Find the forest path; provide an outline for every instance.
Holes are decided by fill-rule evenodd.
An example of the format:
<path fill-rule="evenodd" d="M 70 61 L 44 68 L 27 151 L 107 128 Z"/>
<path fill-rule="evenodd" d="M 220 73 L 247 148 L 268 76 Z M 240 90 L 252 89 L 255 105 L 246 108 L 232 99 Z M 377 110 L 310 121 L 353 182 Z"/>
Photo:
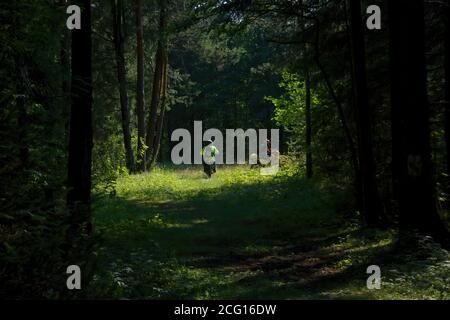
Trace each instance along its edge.
<path fill-rule="evenodd" d="M 331 192 L 317 183 L 307 181 L 285 172 L 273 177 L 260 176 L 258 170 L 251 170 L 246 167 L 219 167 L 217 175 L 211 180 L 204 179 L 200 167 L 176 169 L 172 168 L 158 169 L 151 173 L 120 178 L 117 185 L 117 194 L 115 198 L 103 197 L 95 202 L 94 226 L 102 238 L 97 271 L 87 291 L 89 297 L 137 298 L 144 299 L 249 299 L 253 298 L 286 299 L 371 298 L 375 292 L 366 289 L 366 268 L 376 257 L 390 248 L 393 238 L 388 232 L 365 232 L 339 219 L 335 208 L 344 191 L 335 189 Z"/>

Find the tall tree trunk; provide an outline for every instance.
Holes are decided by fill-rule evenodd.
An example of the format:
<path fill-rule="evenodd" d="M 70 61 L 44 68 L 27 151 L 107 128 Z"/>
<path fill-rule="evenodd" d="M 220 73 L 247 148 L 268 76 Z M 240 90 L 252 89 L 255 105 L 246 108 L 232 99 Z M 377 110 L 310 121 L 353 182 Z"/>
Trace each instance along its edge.
<path fill-rule="evenodd" d="M 127 168 L 130 172 L 134 172 L 134 159 L 131 141 L 130 122 L 130 113 L 128 105 L 128 98 L 126 80 L 126 74 L 124 40 L 124 32 L 123 28 L 125 23 L 124 18 L 123 0 L 112 0 L 113 35 L 113 38 L 115 49 L 120 96 L 122 127 Z"/>
<path fill-rule="evenodd" d="M 81 7 L 81 30 L 72 30 L 72 46 L 71 50 L 72 60 L 71 110 L 68 167 L 68 183 L 67 204 L 71 212 L 72 224 L 76 226 L 86 225 L 88 233 L 91 229 L 90 218 L 91 182 L 91 170 L 93 141 L 92 124 L 92 68 L 91 64 L 92 58 L 91 13 L 91 0 L 79 0 L 73 2 Z"/>
<path fill-rule="evenodd" d="M 71 70 L 71 63 L 70 59 L 71 49 L 71 31 L 66 28 L 64 28 L 63 34 L 61 39 L 60 62 L 61 66 L 62 82 L 61 88 L 62 92 L 61 96 L 63 97 L 62 105 L 63 103 L 62 114 L 64 119 L 68 121 L 64 124 L 66 131 L 64 132 L 68 132 L 70 117 L 69 115 L 70 111 L 71 100 L 70 96 L 71 86 L 70 80 Z M 64 6 L 66 0 L 61 0 L 61 5 Z"/>
<path fill-rule="evenodd" d="M 306 178 L 311 179 L 313 175 L 312 158 L 312 149 L 311 151 L 312 143 L 311 110 L 311 88 L 310 73 L 307 67 L 304 75 L 306 75 L 305 86 L 306 95 L 305 100 L 305 107 L 306 129 L 306 134 L 305 138 L 306 142 Z"/>
<path fill-rule="evenodd" d="M 319 21 L 316 21 L 315 29 L 316 29 L 315 35 L 314 50 L 314 60 L 319 70 L 322 75 L 331 98 L 335 104 L 337 109 L 340 120 L 348 146 L 350 152 L 351 160 L 354 172 L 355 195 L 359 198 L 360 182 L 361 181 L 358 160 L 357 152 L 353 138 L 349 127 L 346 118 L 344 110 L 342 104 L 337 95 L 333 87 L 330 77 L 322 63 L 320 57 L 321 53 L 320 48 L 320 25 Z"/>
<path fill-rule="evenodd" d="M 393 174 L 396 180 L 394 181 L 399 209 L 400 231 L 407 231 L 416 229 L 433 236 L 439 241 L 446 241 L 448 237 L 448 232 L 437 211 L 435 189 L 435 183 L 433 178 L 431 154 L 429 114 L 429 104 L 427 94 L 427 82 L 425 50 L 424 0 L 389 0 L 391 68 L 391 93 L 393 153 Z"/>
<path fill-rule="evenodd" d="M 358 136 L 358 154 L 361 182 L 362 208 L 366 223 L 370 226 L 375 226 L 379 224 L 382 211 L 382 206 L 375 178 L 375 167 L 373 150 L 372 135 L 371 111 L 369 101 L 367 83 L 367 77 L 365 53 L 365 45 L 361 12 L 361 0 L 350 0 L 351 38 L 351 44 L 353 73 L 354 103 L 356 108 Z"/>
<path fill-rule="evenodd" d="M 311 80 L 309 67 L 306 64 L 303 69 L 305 76 L 305 114 L 306 130 L 305 134 L 306 156 L 306 178 L 311 179 L 313 175 L 312 158 L 312 149 L 311 151 L 312 143 L 312 135 L 311 102 Z M 305 31 L 304 10 L 304 1 L 302 0 L 299 3 L 301 8 L 300 12 L 300 16 L 298 18 L 298 22 L 302 33 Z M 305 45 L 303 54 L 308 53 L 309 46 Z"/>
<path fill-rule="evenodd" d="M 450 176 L 450 0 L 448 0 L 444 5 L 445 32 L 444 49 L 444 59 L 445 67 L 444 65 L 445 75 L 445 124 L 446 153 L 447 165 L 447 175 Z"/>
<path fill-rule="evenodd" d="M 351 160 L 354 172 L 354 178 L 355 192 L 357 197 L 360 198 L 360 190 L 361 180 L 357 152 L 352 136 L 349 126 L 348 126 L 343 107 L 334 89 L 329 76 L 321 62 L 318 49 L 316 44 L 316 50 L 315 61 L 318 68 L 322 74 L 324 80 L 330 95 L 337 108 L 339 117 L 342 125 L 349 149 L 350 153 Z"/>
<path fill-rule="evenodd" d="M 150 107 L 150 111 L 147 122 L 148 124 L 147 128 L 146 143 L 148 147 L 146 156 L 147 160 L 151 159 L 153 151 L 153 144 L 156 131 L 157 120 L 158 114 L 158 109 L 161 96 L 160 97 L 161 90 L 162 72 L 164 60 L 163 57 L 161 42 L 158 40 L 158 46 L 157 51 L 155 57 L 155 68 L 153 80 L 152 96 L 151 101 Z"/>
<path fill-rule="evenodd" d="M 168 62 L 167 49 L 166 20 L 167 18 L 166 5 L 165 1 L 160 1 L 160 13 L 159 32 L 160 36 L 158 42 L 158 46 L 155 58 L 155 67 L 152 94 L 152 98 L 150 108 L 150 112 L 148 120 L 148 129 L 146 139 L 146 143 L 148 147 L 146 158 L 149 162 L 148 165 L 152 166 L 156 158 L 159 141 L 159 136 L 157 135 L 158 123 L 158 109 L 159 111 L 159 117 L 164 116 L 163 107 L 163 101 L 165 100 L 167 79 L 167 68 Z M 161 123 L 163 123 L 163 119 L 161 119 Z"/>
<path fill-rule="evenodd" d="M 360 212 L 364 212 L 363 207 L 362 186 L 361 188 L 362 182 L 361 175 L 360 173 L 359 162 L 355 155 L 354 165 L 356 165 L 355 174 L 354 184 L 356 203 L 356 209 Z M 345 17 L 346 33 L 346 38 L 348 46 L 351 48 L 351 41 L 352 43 L 351 34 L 351 29 L 350 25 L 349 12 L 347 2 L 347 0 L 343 1 L 343 7 Z M 350 49 L 348 52 L 348 56 L 351 66 L 351 93 L 349 104 L 353 106 L 353 110 L 356 110 L 354 81 L 353 66 L 353 55 Z"/>
<path fill-rule="evenodd" d="M 16 108 L 18 113 L 17 124 L 18 132 L 17 136 L 18 140 L 17 141 L 19 148 L 19 167 L 22 171 L 28 169 L 29 165 L 29 145 L 28 140 L 29 132 L 29 118 L 27 109 L 27 105 L 30 98 L 31 91 L 29 75 L 25 55 L 20 54 L 14 59 L 15 61 L 16 70 L 18 77 L 18 84 L 17 89 L 19 93 L 16 98 Z"/>
<path fill-rule="evenodd" d="M 144 55 L 143 32 L 143 23 L 142 0 L 136 0 L 136 5 L 135 9 L 136 13 L 136 32 L 137 44 L 136 48 L 137 54 L 137 82 L 136 107 L 138 130 L 138 144 L 137 148 L 138 166 L 141 171 L 146 171 L 145 130 L 145 122 L 144 99 Z"/>
<path fill-rule="evenodd" d="M 28 137 L 28 133 L 29 119 L 27 109 L 27 94 L 24 86 L 21 86 L 22 92 L 17 98 L 17 102 L 18 120 L 17 125 L 19 129 L 18 137 L 19 145 L 19 155 L 20 165 L 19 167 L 23 170 L 28 169 L 29 165 L 29 158 Z M 26 68 L 22 66 L 20 72 L 22 72 L 22 68 Z"/>
<path fill-rule="evenodd" d="M 152 156 L 151 160 L 150 167 L 154 166 L 158 157 L 161 143 L 162 133 L 164 122 L 166 107 L 166 101 L 168 73 L 168 65 L 167 52 L 164 57 L 163 68 L 163 75 L 161 87 L 161 108 L 159 116 L 157 121 L 155 139 L 154 139 L 152 148 L 153 148 Z"/>

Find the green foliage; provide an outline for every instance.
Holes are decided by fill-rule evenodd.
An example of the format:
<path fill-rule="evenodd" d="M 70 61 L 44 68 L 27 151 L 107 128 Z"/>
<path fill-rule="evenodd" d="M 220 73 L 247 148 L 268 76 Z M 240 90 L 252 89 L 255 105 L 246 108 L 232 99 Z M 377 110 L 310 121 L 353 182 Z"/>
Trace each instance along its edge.
<path fill-rule="evenodd" d="M 62 296 L 65 280 L 65 269 L 68 265 L 67 228 L 65 206 L 65 194 L 67 135 L 68 112 L 67 93 L 62 92 L 63 82 L 68 76 L 67 70 L 62 65 L 60 56 L 63 44 L 65 11 L 54 2 L 31 0 L 26 1 L 4 2 L 0 3 L 0 40 L 2 44 L 0 51 L 0 82 L 2 86 L 0 93 L 0 177 L 1 183 L 0 192 L 0 297 L 9 299 L 58 298 Z M 82 241 L 78 241 L 79 253 L 83 255 Z M 73 254 L 73 259 L 78 260 L 79 256 Z"/>
<path fill-rule="evenodd" d="M 221 33 L 216 30 L 210 30 L 207 23 L 202 23 L 183 32 L 174 41 L 170 63 L 171 67 L 176 70 L 171 76 L 180 75 L 185 81 L 172 81 L 171 87 L 177 95 L 188 99 L 170 99 L 174 102 L 169 113 L 170 121 L 170 131 L 176 128 L 191 128 L 193 119 L 203 121 L 205 127 L 212 127 L 220 129 L 233 128 L 270 128 L 273 124 L 270 118 L 273 108 L 271 104 L 264 99 L 265 95 L 271 94 L 276 95 L 279 91 L 276 85 L 278 77 L 274 63 L 271 58 L 276 49 L 269 46 L 258 29 L 250 27 L 238 33 Z"/>
<path fill-rule="evenodd" d="M 297 163 L 303 163 L 305 156 L 305 151 L 309 149 L 318 152 L 320 148 L 314 147 L 306 146 L 306 110 L 305 112 L 307 94 L 306 89 L 305 82 L 299 74 L 290 72 L 287 69 L 281 72 L 281 78 L 279 86 L 283 92 L 281 96 L 277 97 L 268 96 L 265 99 L 273 104 L 275 108 L 274 110 L 273 121 L 284 130 L 284 133 L 288 140 L 287 141 L 289 156 L 297 159 Z M 321 102 L 315 89 L 310 89 L 311 109 L 311 113 L 316 115 L 319 111 Z M 315 123 L 316 116 L 311 120 Z M 317 137 L 313 140 L 317 142 Z"/>
<path fill-rule="evenodd" d="M 15 212 L 11 215 L 0 213 L 0 280 L 2 284 L 0 288 L 0 298 L 5 299 L 69 299 L 77 297 L 77 293 L 68 291 L 65 286 L 67 277 L 66 272 L 67 267 L 72 264 L 80 265 L 83 271 L 83 281 L 88 281 L 94 259 L 93 253 L 95 239 L 87 237 L 70 229 L 66 214 L 64 210 L 57 211 L 49 209 L 38 211 L 25 211 Z"/>
<path fill-rule="evenodd" d="M 281 77 L 281 81 L 278 86 L 285 92 L 281 97 L 266 97 L 266 99 L 272 103 L 275 107 L 273 119 L 278 125 L 283 127 L 294 134 L 294 136 L 303 137 L 305 128 L 305 107 L 306 97 L 305 82 L 301 79 L 300 75 L 286 71 L 283 71 Z M 319 106 L 320 103 L 318 95 L 311 89 L 311 106 L 314 107 Z"/>
<path fill-rule="evenodd" d="M 95 146 L 93 152 L 93 163 L 92 186 L 93 191 L 99 194 L 108 194 L 114 196 L 116 193 L 116 185 L 117 179 L 121 176 L 127 176 L 129 173 L 125 164 L 125 156 L 121 136 L 111 136 L 108 140 L 100 142 L 100 140 Z"/>

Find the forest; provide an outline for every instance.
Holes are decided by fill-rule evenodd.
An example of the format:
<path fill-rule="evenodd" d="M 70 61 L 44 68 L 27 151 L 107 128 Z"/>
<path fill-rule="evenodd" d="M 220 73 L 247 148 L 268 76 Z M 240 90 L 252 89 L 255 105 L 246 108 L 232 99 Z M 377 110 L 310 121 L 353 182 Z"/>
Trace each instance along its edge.
<path fill-rule="evenodd" d="M 450 0 L 104 0 L 22 0 L 0 2 L 0 300 L 46 299 L 53 300 L 145 299 L 154 300 L 265 299 L 286 300 L 450 300 Z"/>

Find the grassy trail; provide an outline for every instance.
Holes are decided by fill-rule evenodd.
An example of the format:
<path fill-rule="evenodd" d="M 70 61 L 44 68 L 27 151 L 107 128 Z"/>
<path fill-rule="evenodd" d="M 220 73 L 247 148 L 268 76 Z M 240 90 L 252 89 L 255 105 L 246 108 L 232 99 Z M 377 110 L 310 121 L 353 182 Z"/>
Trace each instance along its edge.
<path fill-rule="evenodd" d="M 389 231 L 364 231 L 342 218 L 336 211 L 345 195 L 343 190 L 327 188 L 286 173 L 271 177 L 260 176 L 258 171 L 242 167 L 221 167 L 213 180 L 205 180 L 199 167 L 187 169 L 158 169 L 152 173 L 119 178 L 116 197 L 98 197 L 94 209 L 94 225 L 101 238 L 101 245 L 99 249 L 97 271 L 86 292 L 88 298 L 193 299 L 238 299 L 255 298 L 284 299 L 397 298 L 449 298 L 440 292 L 450 283 L 448 279 L 441 284 L 438 277 L 435 287 L 426 285 L 420 290 L 407 287 L 416 281 L 426 281 L 430 275 L 428 267 L 435 266 L 439 277 L 447 277 L 441 266 L 449 258 L 443 253 L 429 255 L 435 260 L 417 264 L 417 257 L 413 254 L 406 263 L 395 260 L 394 235 Z M 383 274 L 383 290 L 366 290 L 367 265 L 382 263 L 388 271 Z M 403 287 L 398 285 L 398 279 L 403 277 Z"/>

